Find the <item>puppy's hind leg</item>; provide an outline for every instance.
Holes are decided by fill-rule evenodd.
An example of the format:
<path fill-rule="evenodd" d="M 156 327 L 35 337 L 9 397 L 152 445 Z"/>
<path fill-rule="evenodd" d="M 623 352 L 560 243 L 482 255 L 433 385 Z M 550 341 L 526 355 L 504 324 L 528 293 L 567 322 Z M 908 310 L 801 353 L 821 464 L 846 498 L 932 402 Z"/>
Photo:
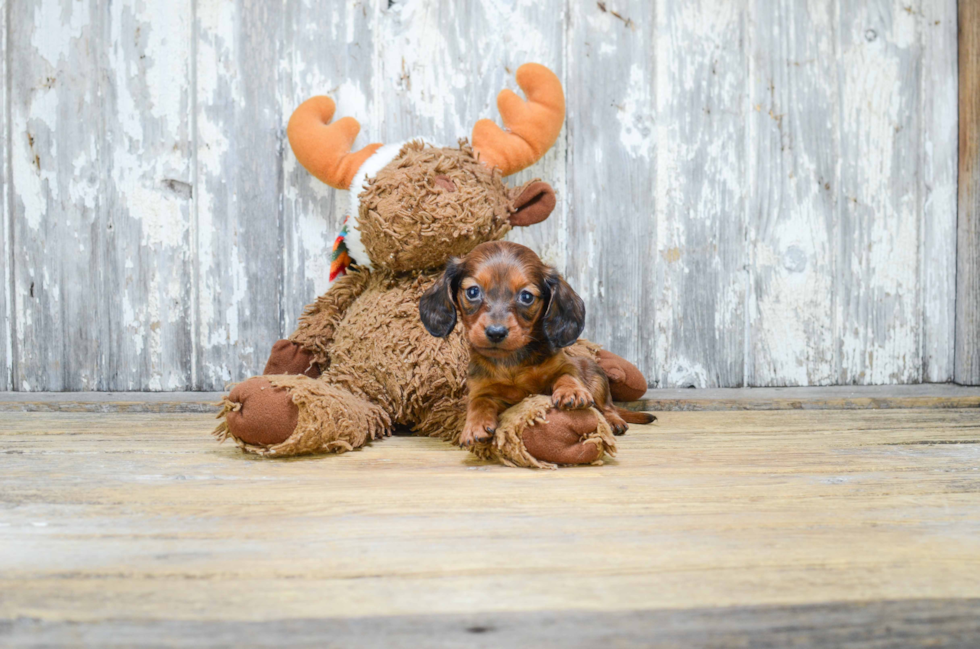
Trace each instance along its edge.
<path fill-rule="evenodd" d="M 576 358 L 575 362 L 578 366 L 584 382 L 591 394 L 594 402 L 610 426 L 614 435 L 621 436 L 628 430 L 628 424 L 620 415 L 613 403 L 608 377 L 593 360 L 585 358 Z"/>
<path fill-rule="evenodd" d="M 614 435 L 619 436 L 624 435 L 627 431 L 629 427 L 627 421 L 622 418 L 616 408 L 615 409 L 610 402 L 609 407 L 603 408 L 602 413 L 612 429 Z"/>

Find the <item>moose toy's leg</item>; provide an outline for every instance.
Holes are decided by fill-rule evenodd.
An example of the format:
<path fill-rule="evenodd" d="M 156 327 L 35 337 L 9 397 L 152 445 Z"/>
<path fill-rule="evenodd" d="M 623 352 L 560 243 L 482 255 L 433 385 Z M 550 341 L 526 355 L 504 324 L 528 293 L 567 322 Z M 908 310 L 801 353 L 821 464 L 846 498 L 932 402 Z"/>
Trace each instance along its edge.
<path fill-rule="evenodd" d="M 224 419 L 214 433 L 221 439 L 232 437 L 244 450 L 266 456 L 285 456 L 314 453 L 343 452 L 359 448 L 369 441 L 390 434 L 391 418 L 381 407 L 352 394 L 343 388 L 303 375 L 272 375 L 252 378 L 236 386 L 227 397 L 219 417 Z"/>
<path fill-rule="evenodd" d="M 237 404 L 234 410 L 223 411 L 225 426 L 232 437 L 246 444 L 266 447 L 278 444 L 288 439 L 297 426 L 298 410 L 286 388 L 274 388 L 264 377 L 254 377 L 235 386 L 226 398 L 225 403 Z M 320 369 L 314 360 L 313 354 L 293 341 L 282 339 L 275 342 L 262 375 L 305 375 L 316 379 L 320 374 Z"/>
<path fill-rule="evenodd" d="M 647 383 L 643 375 L 633 364 L 617 355 L 606 350 L 598 350 L 596 361 L 606 374 L 609 380 L 611 393 L 614 401 L 635 401 L 641 399 L 647 391 Z"/>

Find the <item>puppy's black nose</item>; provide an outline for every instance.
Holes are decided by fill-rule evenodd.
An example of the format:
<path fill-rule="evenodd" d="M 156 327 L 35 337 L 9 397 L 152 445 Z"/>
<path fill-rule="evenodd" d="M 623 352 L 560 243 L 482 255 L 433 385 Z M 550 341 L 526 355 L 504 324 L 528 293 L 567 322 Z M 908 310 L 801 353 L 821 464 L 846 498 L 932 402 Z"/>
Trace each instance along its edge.
<path fill-rule="evenodd" d="M 498 343 L 504 340 L 508 334 L 508 327 L 501 325 L 492 325 L 485 328 L 485 335 L 488 340 L 494 343 Z"/>

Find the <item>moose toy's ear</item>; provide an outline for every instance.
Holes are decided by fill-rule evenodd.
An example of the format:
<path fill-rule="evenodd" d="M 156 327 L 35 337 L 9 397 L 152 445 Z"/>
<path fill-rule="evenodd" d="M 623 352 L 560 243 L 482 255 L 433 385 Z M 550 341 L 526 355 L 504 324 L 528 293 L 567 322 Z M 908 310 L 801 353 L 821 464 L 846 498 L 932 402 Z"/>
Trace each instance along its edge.
<path fill-rule="evenodd" d="M 298 161 L 313 175 L 330 186 L 339 189 L 348 189 L 358 170 L 382 145 L 378 143 L 371 144 L 353 153 L 351 148 L 360 130 L 360 124 L 350 116 L 331 123 L 336 107 L 334 101 L 328 97 L 318 96 L 307 100 L 294 111 L 287 126 L 287 136 Z"/>
<path fill-rule="evenodd" d="M 458 288 L 462 265 L 455 257 L 449 261 L 443 274 L 422 296 L 419 303 L 419 311 L 421 320 L 427 332 L 436 337 L 443 338 L 449 335 L 455 327 L 457 320 L 455 305 L 455 293 Z"/>
<path fill-rule="evenodd" d="M 517 227 L 524 227 L 538 223 L 546 219 L 554 209 L 556 205 L 556 198 L 554 190 L 546 183 L 542 181 L 534 181 L 525 186 L 512 205 L 513 212 L 508 219 L 511 225 Z"/>
<path fill-rule="evenodd" d="M 543 320 L 544 334 L 555 348 L 567 347 L 575 343 L 584 330 L 585 322 L 585 306 L 583 301 L 571 287 L 553 268 L 549 268 L 545 281 L 545 285 L 548 291 L 548 304 Z"/>

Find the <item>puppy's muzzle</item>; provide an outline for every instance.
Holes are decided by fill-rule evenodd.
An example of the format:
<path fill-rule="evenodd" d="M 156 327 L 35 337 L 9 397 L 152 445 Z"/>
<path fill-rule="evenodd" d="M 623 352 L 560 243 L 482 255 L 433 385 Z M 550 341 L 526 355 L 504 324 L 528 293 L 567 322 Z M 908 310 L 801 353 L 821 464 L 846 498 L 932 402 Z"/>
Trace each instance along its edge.
<path fill-rule="evenodd" d="M 507 338 L 509 331 L 507 327 L 502 325 L 492 325 L 485 328 L 484 333 L 487 339 L 492 343 L 499 343 Z"/>

